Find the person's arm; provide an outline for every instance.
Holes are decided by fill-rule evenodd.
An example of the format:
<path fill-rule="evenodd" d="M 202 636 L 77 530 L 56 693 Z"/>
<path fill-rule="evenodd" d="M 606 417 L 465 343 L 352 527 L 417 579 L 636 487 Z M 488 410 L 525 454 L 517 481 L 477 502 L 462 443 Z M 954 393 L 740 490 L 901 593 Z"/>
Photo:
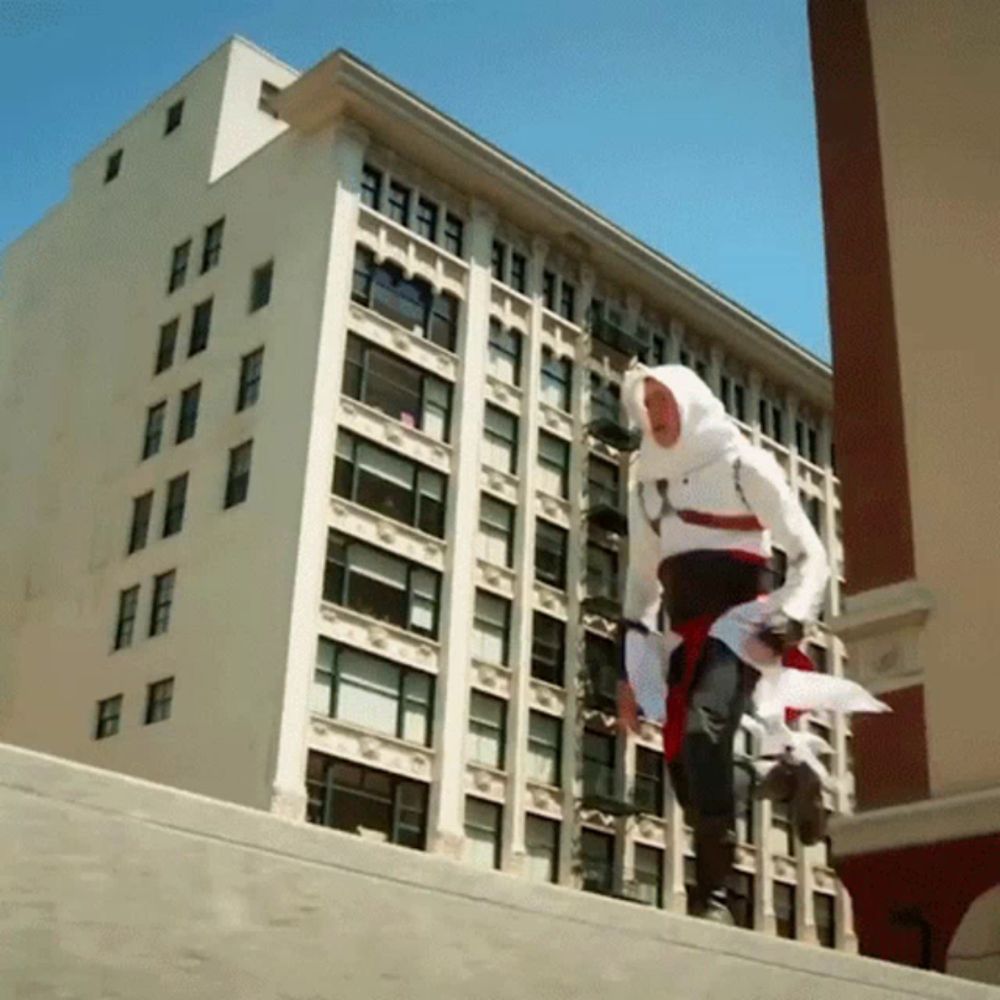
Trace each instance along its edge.
<path fill-rule="evenodd" d="M 773 541 L 787 553 L 788 561 L 785 583 L 770 596 L 779 613 L 774 626 L 776 631 L 785 633 L 785 645 L 795 645 L 801 638 L 806 624 L 814 621 L 822 607 L 829 576 L 829 563 L 821 540 L 789 486 L 780 467 L 769 454 L 758 449 L 743 455 L 739 472 L 739 482 L 745 501 L 764 527 L 770 531 Z"/>
<path fill-rule="evenodd" d="M 630 488 L 628 500 L 628 562 L 622 620 L 619 624 L 619 652 L 618 715 L 621 725 L 634 731 L 638 731 L 638 710 L 635 691 L 630 679 L 630 667 L 634 672 L 643 661 L 642 648 L 648 634 L 648 623 L 657 612 L 660 598 L 660 585 L 657 572 L 660 554 L 660 539 L 644 515 L 637 486 L 634 482 Z"/>

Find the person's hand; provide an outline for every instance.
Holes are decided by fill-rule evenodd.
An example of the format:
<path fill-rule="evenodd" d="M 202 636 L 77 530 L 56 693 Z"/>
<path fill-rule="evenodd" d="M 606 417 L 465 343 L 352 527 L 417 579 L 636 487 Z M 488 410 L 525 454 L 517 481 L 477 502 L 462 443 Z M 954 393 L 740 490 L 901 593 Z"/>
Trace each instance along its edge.
<path fill-rule="evenodd" d="M 781 618 L 772 622 L 758 633 L 757 638 L 767 646 L 776 656 L 781 657 L 789 649 L 797 647 L 802 641 L 804 637 L 804 628 L 803 623 L 787 618 Z"/>
<path fill-rule="evenodd" d="M 633 687 L 627 680 L 619 680 L 617 690 L 617 726 L 621 732 L 639 733 L 639 718 L 638 707 Z"/>

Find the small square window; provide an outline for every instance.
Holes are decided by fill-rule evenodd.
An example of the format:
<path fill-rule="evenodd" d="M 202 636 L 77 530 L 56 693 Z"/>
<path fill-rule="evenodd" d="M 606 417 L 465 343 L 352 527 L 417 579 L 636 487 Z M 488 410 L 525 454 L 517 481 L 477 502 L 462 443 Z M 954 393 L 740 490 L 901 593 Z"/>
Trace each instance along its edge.
<path fill-rule="evenodd" d="M 119 732 L 123 700 L 123 696 L 120 694 L 97 702 L 95 734 L 94 738 L 100 740 L 114 735 Z"/>
<path fill-rule="evenodd" d="M 145 724 L 148 725 L 169 719 L 171 715 L 174 684 L 174 678 L 167 678 L 149 685 L 147 691 L 147 699 L 145 715 Z"/>
<path fill-rule="evenodd" d="M 270 302 L 273 276 L 273 260 L 256 268 L 252 275 L 250 305 L 250 312 L 254 312 L 266 306 Z"/>
<path fill-rule="evenodd" d="M 106 163 L 106 167 L 104 179 L 104 183 L 108 183 L 117 177 L 120 172 L 123 154 L 123 150 L 119 149 L 109 155 Z"/>
<path fill-rule="evenodd" d="M 184 104 L 183 100 L 175 103 L 168 108 L 166 118 L 165 135 L 169 134 L 176 130 L 180 125 L 182 120 Z"/>

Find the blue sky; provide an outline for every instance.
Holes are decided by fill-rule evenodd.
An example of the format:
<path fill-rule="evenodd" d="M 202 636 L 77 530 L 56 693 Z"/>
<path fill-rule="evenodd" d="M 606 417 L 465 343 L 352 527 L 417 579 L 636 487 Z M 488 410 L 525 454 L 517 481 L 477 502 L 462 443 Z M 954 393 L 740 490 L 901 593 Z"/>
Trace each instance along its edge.
<path fill-rule="evenodd" d="M 0 159 L 0 247 L 18 235 L 65 194 L 72 164 L 231 34 L 242 34 L 301 70 L 337 47 L 349 50 L 509 152 L 738 301 L 817 354 L 830 357 L 813 104 L 804 0 L 340 0 L 169 0 L 3 0 L 0 4 L 0 79 L 6 147 Z"/>

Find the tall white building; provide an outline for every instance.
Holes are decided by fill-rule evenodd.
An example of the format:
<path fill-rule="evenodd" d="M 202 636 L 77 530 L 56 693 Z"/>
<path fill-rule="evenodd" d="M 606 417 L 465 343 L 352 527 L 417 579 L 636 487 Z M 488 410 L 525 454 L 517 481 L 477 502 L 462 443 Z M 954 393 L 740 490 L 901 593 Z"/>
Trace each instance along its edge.
<path fill-rule="evenodd" d="M 614 735 L 614 641 L 625 553 L 623 506 L 631 439 L 617 406 L 617 382 L 630 356 L 690 364 L 715 388 L 746 433 L 776 452 L 839 565 L 837 485 L 830 461 L 830 369 L 734 303 L 471 132 L 340 50 L 302 75 L 238 38 L 227 43 L 77 164 L 69 197 L 6 251 L 0 300 L 0 739 L 531 878 L 620 895 L 683 912 L 690 842 L 662 773 L 659 731 Z M 766 931 L 851 948 L 850 909 L 822 846 L 804 849 L 766 802 L 740 818 L 740 921 Z M 836 811 L 850 807 L 847 730 L 833 726 Z M 816 650 L 828 671 L 842 671 L 842 649 L 829 638 Z M 835 572 L 826 614 L 838 613 L 840 581 Z"/>

